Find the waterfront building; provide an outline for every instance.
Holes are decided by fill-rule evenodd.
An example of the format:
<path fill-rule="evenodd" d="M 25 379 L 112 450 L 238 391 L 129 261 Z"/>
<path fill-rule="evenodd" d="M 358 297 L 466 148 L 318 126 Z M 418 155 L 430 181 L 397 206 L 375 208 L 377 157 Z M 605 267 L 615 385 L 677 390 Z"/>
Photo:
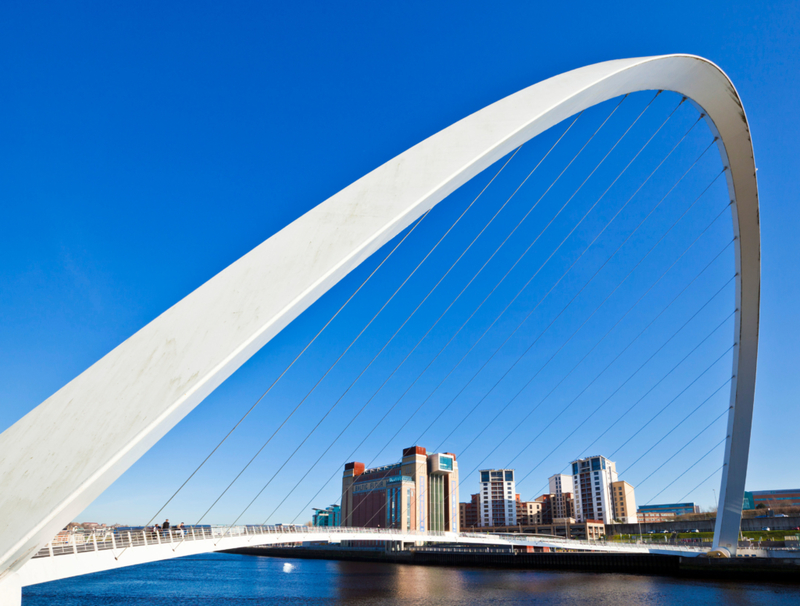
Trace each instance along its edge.
<path fill-rule="evenodd" d="M 752 491 L 753 508 L 757 508 L 761 505 L 768 508 L 775 508 L 796 507 L 800 506 L 800 489 L 788 489 L 786 490 L 774 490 Z"/>
<path fill-rule="evenodd" d="M 312 521 L 313 526 L 318 527 L 337 527 L 341 525 L 341 506 L 334 504 L 325 509 L 321 509 L 315 508 Z"/>
<path fill-rule="evenodd" d="M 516 526 L 476 528 L 474 532 L 501 533 L 513 533 L 536 534 L 582 540 L 588 539 L 597 540 L 605 537 L 605 526 L 602 522 L 596 521 L 578 522 L 573 518 L 554 519 L 551 523 L 534 524 L 528 525 L 518 523 Z"/>
<path fill-rule="evenodd" d="M 615 463 L 602 456 L 594 456 L 583 459 L 571 461 L 572 473 L 572 482 L 574 491 L 575 517 L 578 521 L 595 520 L 602 521 L 607 524 L 612 523 L 615 518 L 615 496 L 611 485 L 619 481 Z M 633 487 L 628 484 L 630 492 L 627 502 L 632 503 L 634 507 L 629 510 L 630 504 L 625 509 L 627 519 L 635 520 L 635 498 L 633 492 Z M 618 485 L 617 489 L 622 488 L 624 498 L 627 490 L 624 485 Z"/>
<path fill-rule="evenodd" d="M 611 488 L 614 520 L 624 523 L 637 523 L 637 513 L 634 487 L 625 481 L 617 481 L 611 483 Z"/>
<path fill-rule="evenodd" d="M 400 463 L 368 469 L 360 462 L 347 463 L 343 473 L 341 511 L 341 525 L 348 527 L 393 528 L 409 530 L 434 531 L 458 531 L 460 514 L 458 484 L 458 467 L 455 455 L 451 453 L 428 454 L 425 448 L 417 446 L 404 449 Z"/>
<path fill-rule="evenodd" d="M 560 494 L 564 492 L 574 493 L 573 477 L 566 474 L 555 474 L 548 479 L 549 487 L 549 492 L 552 494 Z"/>
<path fill-rule="evenodd" d="M 536 525 L 544 523 L 542 516 L 542 503 L 538 501 L 524 502 L 517 500 L 517 523 L 523 525 Z"/>
<path fill-rule="evenodd" d="M 565 491 L 559 494 L 549 493 L 541 495 L 534 500 L 541 505 L 541 513 L 540 515 L 542 524 L 551 524 L 553 520 L 571 518 L 575 518 L 573 494 Z"/>
<path fill-rule="evenodd" d="M 686 503 L 678 503 L 664 504 L 644 505 L 637 508 L 637 522 L 657 522 L 669 520 L 681 515 L 691 514 L 700 512 L 700 508 L 692 502 Z"/>
<path fill-rule="evenodd" d="M 543 524 L 550 524 L 553 519 L 553 503 L 555 499 L 555 495 L 548 493 L 535 498 L 535 502 L 540 503 L 540 517 Z"/>
<path fill-rule="evenodd" d="M 575 517 L 574 504 L 574 485 L 572 476 L 564 474 L 555 474 L 549 478 L 549 490 L 551 495 L 553 495 L 552 506 L 552 518 L 564 518 Z"/>
<path fill-rule="evenodd" d="M 676 515 L 671 512 L 645 512 L 637 511 L 637 523 L 653 523 L 670 522 L 676 520 Z"/>
<path fill-rule="evenodd" d="M 471 494 L 471 498 L 470 502 L 459 504 L 460 512 L 460 521 L 462 530 L 469 530 L 479 525 L 478 514 L 480 506 L 479 501 L 479 493 Z"/>
<path fill-rule="evenodd" d="M 517 496 L 515 490 L 515 484 L 514 469 L 486 469 L 479 471 L 480 486 L 479 497 L 479 525 L 483 527 L 496 526 L 512 526 L 517 524 Z"/>

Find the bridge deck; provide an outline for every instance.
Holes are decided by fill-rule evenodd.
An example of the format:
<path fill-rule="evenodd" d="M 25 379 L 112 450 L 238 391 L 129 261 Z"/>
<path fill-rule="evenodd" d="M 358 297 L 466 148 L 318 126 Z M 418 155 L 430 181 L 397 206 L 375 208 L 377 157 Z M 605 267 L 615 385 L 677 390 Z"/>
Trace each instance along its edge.
<path fill-rule="evenodd" d="M 346 541 L 383 541 L 403 543 L 456 543 L 461 544 L 547 547 L 553 549 L 626 553 L 656 553 L 690 556 L 696 556 L 706 551 L 700 548 L 666 545 L 616 544 L 604 541 L 587 541 L 546 536 L 502 534 L 404 531 L 391 529 L 351 528 L 324 528 L 281 526 L 251 526 L 223 527 L 206 526 L 175 530 L 154 532 L 141 530 L 102 530 L 69 534 L 46 544 L 19 572 L 23 586 L 127 566 L 198 554 L 244 547 L 312 542 L 339 543 Z"/>

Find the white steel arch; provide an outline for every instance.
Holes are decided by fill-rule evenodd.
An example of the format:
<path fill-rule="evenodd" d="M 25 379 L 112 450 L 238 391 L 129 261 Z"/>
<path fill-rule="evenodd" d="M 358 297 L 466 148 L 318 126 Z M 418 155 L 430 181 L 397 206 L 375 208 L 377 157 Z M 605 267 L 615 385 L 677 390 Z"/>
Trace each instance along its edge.
<path fill-rule="evenodd" d="M 215 388 L 314 301 L 371 254 L 464 183 L 526 141 L 581 110 L 625 93 L 663 88 L 686 96 L 701 108 L 718 141 L 731 197 L 737 271 L 734 362 L 730 412 L 715 545 L 736 549 L 748 455 L 757 359 L 760 282 L 760 238 L 757 187 L 751 138 L 743 107 L 732 83 L 714 63 L 691 55 L 669 55 L 657 57 L 617 60 L 585 67 L 548 79 L 494 103 L 421 142 L 317 206 L 251 251 L 144 327 L 0 435 L 0 594 L 4 574 L 8 583 L 23 564 Z M 79 426 L 82 440 L 73 439 Z"/>

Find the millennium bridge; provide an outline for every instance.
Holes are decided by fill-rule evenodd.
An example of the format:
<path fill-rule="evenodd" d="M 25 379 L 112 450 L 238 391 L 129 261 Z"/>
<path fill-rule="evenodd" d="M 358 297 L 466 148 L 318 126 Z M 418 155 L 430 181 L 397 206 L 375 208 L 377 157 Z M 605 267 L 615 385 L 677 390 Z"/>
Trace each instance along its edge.
<path fill-rule="evenodd" d="M 74 535 L 66 544 L 52 539 L 230 375 L 332 287 L 397 236 L 406 234 L 389 256 L 441 201 L 478 175 L 542 133 L 600 104 L 622 97 L 611 114 L 629 95 L 643 91 L 675 93 L 677 100 L 665 123 L 682 107 L 697 113 L 682 142 L 696 124 L 705 124 L 709 137 L 706 149 L 716 148 L 722 168 L 695 201 L 718 179 L 728 187 L 722 215 L 730 216 L 732 237 L 722 251 L 732 248 L 732 343 L 726 352 L 732 361 L 732 372 L 721 388 L 729 388 L 730 400 L 720 417 L 727 423 L 720 469 L 719 506 L 712 550 L 715 556 L 769 555 L 761 550 L 742 550 L 738 545 L 750 441 L 757 360 L 760 293 L 760 232 L 756 169 L 747 118 L 734 85 L 718 67 L 704 59 L 686 54 L 610 61 L 567 72 L 506 97 L 442 130 L 381 166 L 300 217 L 142 328 L 0 435 L 0 603 L 20 604 L 22 586 L 139 563 L 248 546 L 309 542 L 374 541 L 524 546 L 576 550 L 703 555 L 700 549 L 582 541 L 545 537 L 349 528 L 289 530 L 266 525 L 192 526 L 181 534 L 116 531 Z M 575 193 L 596 173 L 594 168 Z"/>

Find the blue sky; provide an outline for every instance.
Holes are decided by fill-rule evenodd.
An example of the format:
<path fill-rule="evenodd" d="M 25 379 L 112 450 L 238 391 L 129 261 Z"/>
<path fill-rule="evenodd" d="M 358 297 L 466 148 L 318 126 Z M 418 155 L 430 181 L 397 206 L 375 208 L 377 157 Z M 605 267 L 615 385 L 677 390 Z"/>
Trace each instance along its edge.
<path fill-rule="evenodd" d="M 0 198 L 0 430 L 11 424 L 154 317 L 286 224 L 361 176 L 438 130 L 510 93 L 567 70 L 609 59 L 679 52 L 701 55 L 717 63 L 737 85 L 750 121 L 759 171 L 763 274 L 759 368 L 748 489 L 795 488 L 800 474 L 785 462 L 797 459 L 798 394 L 798 213 L 796 201 L 800 11 L 796 3 L 728 2 L 546 6 L 529 2 L 272 5 L 264 3 L 70 3 L 6 2 L 0 10 L 0 51 L 5 93 L 2 97 Z M 633 166 L 396 440 L 388 440 L 488 326 L 681 99 L 666 93 L 655 99 L 630 134 L 470 323 L 353 458 L 389 464 L 419 436 L 533 308 L 528 320 L 419 442 L 457 452 L 464 475 L 516 428 L 485 466 L 516 466 L 523 498 L 534 498 L 541 487 L 731 312 L 732 289 L 723 292 L 563 446 L 558 444 L 727 281 L 733 270 L 730 248 L 619 362 L 570 404 L 614 356 L 723 248 L 731 235 L 725 214 L 581 366 L 521 425 L 522 420 L 725 207 L 725 189 L 719 181 L 546 368 L 541 368 L 718 173 L 719 158 L 707 154 L 675 194 L 587 286 L 583 286 L 709 142 L 706 126 L 695 127 L 677 152 L 537 309 L 536 305 L 698 116 L 684 103 Z M 232 377 L 89 508 L 79 519 L 137 523 L 149 518 L 387 252 L 385 248 L 341 283 Z M 355 334 L 497 171 L 493 166 L 437 208 L 266 400 L 169 507 L 169 518 L 195 521 Z M 564 123 L 525 146 L 320 388 L 208 517 L 209 522 L 230 522 L 260 489 L 567 127 Z M 651 92 L 626 99 L 603 130 L 481 275 L 270 521 L 307 520 L 306 503 L 334 476 L 311 505 L 323 506 L 337 499 L 339 466 L 464 321 L 651 99 Z M 587 112 L 416 315 L 244 517 L 249 522 L 263 522 L 442 312 L 616 104 L 616 100 Z M 731 344 L 730 320 L 646 401 L 591 448 L 629 468 L 641 504 L 654 496 L 725 436 L 721 421 L 645 482 L 646 477 L 723 411 L 727 395 L 720 393 L 650 453 L 646 450 L 730 376 L 730 358 L 724 358 L 667 411 L 627 445 L 619 447 Z M 718 449 L 656 498 L 676 500 L 719 467 Z M 687 498 L 708 506 L 719 483 L 715 476 Z M 466 415 L 533 342 L 532 349 L 471 416 Z M 532 384 L 493 424 L 487 423 L 529 379 Z M 537 342 L 537 336 L 578 291 L 582 294 Z M 464 500 L 477 484 L 467 477 L 461 489 Z"/>

